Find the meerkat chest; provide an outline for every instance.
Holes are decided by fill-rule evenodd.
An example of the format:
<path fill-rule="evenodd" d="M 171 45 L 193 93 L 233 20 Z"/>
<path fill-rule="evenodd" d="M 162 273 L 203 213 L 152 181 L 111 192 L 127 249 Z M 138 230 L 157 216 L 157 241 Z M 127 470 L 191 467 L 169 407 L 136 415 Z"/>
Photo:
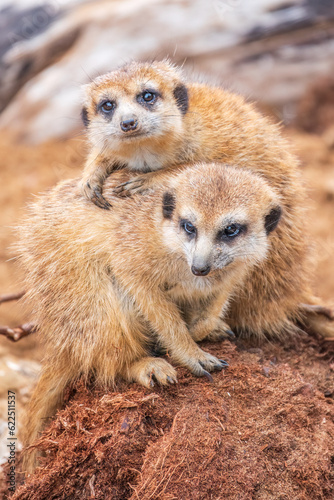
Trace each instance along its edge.
<path fill-rule="evenodd" d="M 151 151 L 143 148 L 139 148 L 133 152 L 132 155 L 126 158 L 122 158 L 122 162 L 125 160 L 127 167 L 131 170 L 145 173 L 158 170 L 164 167 L 164 162 L 163 155 L 158 155 Z"/>
<path fill-rule="evenodd" d="M 177 303 L 186 301 L 187 302 L 198 301 L 205 300 L 213 294 L 215 290 L 215 286 L 212 284 L 211 280 L 204 278 L 195 278 L 190 277 L 189 279 L 175 280 L 173 282 L 165 283 L 164 286 L 164 291 L 172 301 Z"/>

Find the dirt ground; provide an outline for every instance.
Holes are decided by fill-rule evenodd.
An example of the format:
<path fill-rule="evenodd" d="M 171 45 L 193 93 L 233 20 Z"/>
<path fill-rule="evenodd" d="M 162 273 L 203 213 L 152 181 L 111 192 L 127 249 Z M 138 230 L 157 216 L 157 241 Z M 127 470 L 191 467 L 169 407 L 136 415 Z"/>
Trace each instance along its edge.
<path fill-rule="evenodd" d="M 70 395 L 70 402 L 51 425 L 37 445 L 47 452 L 43 467 L 14 495 L 14 499 L 88 499 L 195 500 L 220 499 L 313 499 L 334 498 L 334 401 L 330 389 L 334 384 L 334 365 L 319 357 L 319 346 L 308 339 L 287 348 L 280 346 L 267 346 L 262 349 L 225 342 L 218 345 L 206 344 L 204 348 L 230 362 L 230 366 L 225 372 L 215 375 L 213 383 L 195 378 L 183 369 L 178 369 L 179 379 L 177 386 L 166 389 L 158 388 L 152 391 L 136 386 L 119 385 L 116 391 L 106 393 L 100 390 L 78 386 Z"/>
<path fill-rule="evenodd" d="M 235 344 L 228 342 L 204 345 L 204 349 L 230 362 L 228 370 L 214 376 L 214 383 L 195 378 L 183 369 L 178 369 L 179 384 L 175 387 L 150 391 L 134 385 L 127 386 L 120 384 L 116 391 L 106 393 L 97 388 L 85 388 L 79 385 L 69 393 L 69 402 L 42 437 L 38 445 L 47 452 L 43 467 L 16 493 L 14 499 L 92 498 L 173 500 L 178 499 L 313 499 L 334 498 L 334 342 L 325 343 L 309 338 L 300 338 L 288 345 L 270 344 L 258 346 L 239 341 Z M 81 138 L 34 147 L 12 144 L 10 138 L 2 135 L 0 139 L 0 168 L 2 181 L 0 207 L 0 273 L 1 293 L 21 291 L 20 276 L 9 249 L 14 237 L 11 227 L 19 221 L 23 205 L 36 194 L 55 184 L 58 180 L 78 175 L 83 162 L 85 146 Z M 300 160 L 309 194 L 310 215 L 305 224 L 318 256 L 314 282 L 315 291 L 328 305 L 334 305 L 334 135 L 331 127 L 320 125 L 312 131 L 308 122 L 308 133 L 297 127 L 284 130 Z M 4 358 L 12 356 L 39 362 L 43 353 L 34 334 L 16 344 L 0 337 L 0 353 Z M 0 305 L 0 324 L 17 325 L 29 319 L 28 312 L 23 311 L 18 302 Z M 3 394 L 11 376 L 9 372 L 0 387 Z"/>

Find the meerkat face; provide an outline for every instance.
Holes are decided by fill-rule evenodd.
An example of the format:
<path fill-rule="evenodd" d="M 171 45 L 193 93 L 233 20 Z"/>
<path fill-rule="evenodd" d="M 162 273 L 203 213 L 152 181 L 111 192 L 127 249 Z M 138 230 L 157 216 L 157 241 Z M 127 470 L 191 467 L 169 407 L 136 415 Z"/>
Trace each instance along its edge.
<path fill-rule="evenodd" d="M 97 78 L 90 84 L 84 87 L 86 96 L 82 116 L 84 123 L 87 127 L 90 140 L 97 148 L 118 151 L 131 150 L 131 144 L 138 148 L 141 144 L 148 149 L 154 141 L 170 134 L 179 134 L 182 129 L 183 117 L 186 113 L 188 108 L 188 97 L 187 90 L 177 70 L 169 62 L 156 62 L 151 64 L 145 63 L 132 63 L 118 70 Z"/>
<path fill-rule="evenodd" d="M 239 269 L 244 266 L 251 266 L 265 259 L 270 242 L 270 233 L 276 228 L 281 216 L 281 209 L 276 195 L 263 180 L 250 172 L 241 169 L 219 165 L 201 165 L 196 167 L 190 167 L 172 180 L 172 189 L 163 194 L 164 244 L 172 251 L 182 255 L 186 261 L 192 274 L 196 276 L 206 276 L 219 270 Z"/>

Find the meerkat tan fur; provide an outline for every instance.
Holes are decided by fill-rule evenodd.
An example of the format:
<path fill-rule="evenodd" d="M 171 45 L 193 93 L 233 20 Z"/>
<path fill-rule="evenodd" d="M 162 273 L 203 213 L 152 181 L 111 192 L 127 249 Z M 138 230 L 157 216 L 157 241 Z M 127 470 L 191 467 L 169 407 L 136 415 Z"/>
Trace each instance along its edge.
<path fill-rule="evenodd" d="M 166 360 L 150 355 L 150 344 L 157 341 L 167 350 L 171 360 L 199 376 L 221 369 L 227 364 L 204 351 L 194 342 L 207 338 L 219 341 L 228 329 L 224 316 L 228 302 L 247 277 L 253 266 L 261 266 L 270 250 L 275 229 L 281 217 L 280 197 L 263 179 L 245 170 L 215 164 L 192 166 L 171 175 L 164 187 L 160 187 L 148 196 L 135 195 L 129 199 L 113 198 L 113 211 L 103 211 L 82 197 L 79 180 L 62 182 L 32 206 L 28 218 L 22 226 L 19 246 L 21 262 L 26 270 L 28 297 L 34 306 L 34 316 L 46 343 L 46 355 L 40 380 L 31 400 L 25 424 L 25 445 L 32 443 L 46 419 L 54 414 L 61 402 L 65 386 L 81 376 L 88 378 L 93 373 L 98 384 L 111 385 L 117 376 L 149 387 L 156 382 L 166 384 L 176 382 L 176 371 Z M 105 194 L 108 200 L 112 199 L 112 192 L 120 177 L 120 172 L 107 180 Z M 25 469 L 32 470 L 36 458 L 34 453 L 26 456 Z"/>
<path fill-rule="evenodd" d="M 294 330 L 291 322 L 301 321 L 305 328 L 327 337 L 334 337 L 334 326 L 326 316 L 328 310 L 320 305 L 320 301 L 313 296 L 309 283 L 311 264 L 308 239 L 305 234 L 305 196 L 297 160 L 290 152 L 287 142 L 282 138 L 279 127 L 261 115 L 241 97 L 216 87 L 186 81 L 180 70 L 167 61 L 150 63 L 131 63 L 118 70 L 99 77 L 85 88 L 85 101 L 82 114 L 91 146 L 82 181 L 82 189 L 86 197 L 102 208 L 109 208 L 109 203 L 102 197 L 102 186 L 106 176 L 116 169 L 125 168 L 138 174 L 114 191 L 120 195 L 142 192 L 163 181 L 178 164 L 185 163 L 218 161 L 231 163 L 247 169 L 260 175 L 280 194 L 283 211 L 283 218 L 272 245 L 270 256 L 265 265 L 254 270 L 251 280 L 230 307 L 229 320 L 232 327 L 259 336 L 281 336 L 283 332 Z"/>

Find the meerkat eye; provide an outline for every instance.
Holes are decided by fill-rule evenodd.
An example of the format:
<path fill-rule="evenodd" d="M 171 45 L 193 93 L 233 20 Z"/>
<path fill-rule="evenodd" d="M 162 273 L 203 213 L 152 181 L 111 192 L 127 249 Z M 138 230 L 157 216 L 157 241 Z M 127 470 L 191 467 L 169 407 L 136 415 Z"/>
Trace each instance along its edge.
<path fill-rule="evenodd" d="M 142 96 L 145 102 L 151 102 L 155 100 L 156 99 L 156 95 L 153 92 L 145 91 Z"/>
<path fill-rule="evenodd" d="M 115 107 L 115 103 L 111 101 L 105 101 L 101 103 L 100 108 L 103 112 L 107 114 L 111 112 Z"/>
<path fill-rule="evenodd" d="M 240 227 L 237 226 L 239 225 L 233 224 L 224 229 L 224 235 L 230 238 L 232 237 L 236 237 L 240 232 Z"/>
<path fill-rule="evenodd" d="M 219 235 L 220 239 L 227 240 L 231 240 L 235 238 L 241 234 L 242 233 L 246 231 L 246 226 L 241 224 L 234 223 L 229 225 L 222 230 Z"/>
<path fill-rule="evenodd" d="M 181 226 L 187 234 L 191 236 L 195 236 L 197 233 L 196 227 L 190 222 L 185 220 L 182 220 L 181 222 Z"/>
<path fill-rule="evenodd" d="M 143 104 L 147 104 L 151 105 L 155 103 L 157 99 L 158 95 L 158 93 L 148 90 L 144 90 L 137 98 L 138 102 Z"/>

